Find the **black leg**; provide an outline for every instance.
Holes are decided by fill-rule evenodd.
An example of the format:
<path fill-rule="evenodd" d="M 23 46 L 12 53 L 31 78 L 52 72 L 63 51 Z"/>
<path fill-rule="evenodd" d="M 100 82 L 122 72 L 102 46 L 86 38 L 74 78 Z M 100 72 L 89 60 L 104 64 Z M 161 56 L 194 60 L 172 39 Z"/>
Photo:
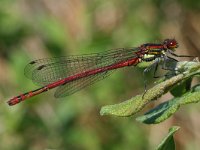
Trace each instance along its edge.
<path fill-rule="evenodd" d="M 166 66 L 166 65 L 168 62 L 169 60 L 169 63 L 174 63 L 172 62 L 176 63 L 179 61 L 171 57 L 167 56 L 165 59 L 164 63 L 162 65 L 162 69 L 164 70 L 171 71 L 171 72 L 164 75 L 166 78 L 169 78 L 173 76 L 178 75 L 176 74 L 181 72 L 178 70 L 176 70 L 176 64 L 171 64 L 174 66 Z"/>
<path fill-rule="evenodd" d="M 147 71 L 146 69 L 148 68 L 146 68 L 143 72 L 144 84 L 144 91 L 145 89 L 143 96 L 142 95 L 142 99 L 147 90 L 147 81 L 145 75 Z"/>
<path fill-rule="evenodd" d="M 176 66 L 177 62 L 179 61 L 173 58 L 168 56 L 166 57 L 165 57 L 162 65 L 162 69 L 165 70 L 171 71 L 175 71 Z M 175 64 L 176 62 L 175 66 L 173 63 L 172 65 L 174 66 L 168 66 L 165 64 L 169 64 L 174 62 Z"/>
<path fill-rule="evenodd" d="M 183 55 L 178 55 L 169 50 L 167 51 L 172 55 L 176 57 L 197 57 L 195 56 Z"/>
<path fill-rule="evenodd" d="M 156 73 L 158 69 L 158 63 L 156 63 L 155 66 L 153 77 L 154 78 L 160 78 L 160 76 L 156 76 Z"/>
<path fill-rule="evenodd" d="M 158 67 L 158 64 L 160 60 L 155 61 L 152 65 L 151 65 L 145 69 L 144 69 L 143 73 L 144 81 L 144 88 L 145 90 L 142 97 L 142 99 L 147 91 L 147 81 L 145 76 L 147 72 L 149 72 L 152 68 L 156 68 L 154 70 L 154 77 L 157 78 L 155 75 Z"/>

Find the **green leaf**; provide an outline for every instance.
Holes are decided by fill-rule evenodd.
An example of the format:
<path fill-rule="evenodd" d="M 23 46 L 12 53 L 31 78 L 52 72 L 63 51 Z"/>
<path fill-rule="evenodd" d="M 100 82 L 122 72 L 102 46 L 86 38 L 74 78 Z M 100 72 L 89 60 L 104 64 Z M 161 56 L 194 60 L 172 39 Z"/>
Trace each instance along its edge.
<path fill-rule="evenodd" d="M 158 84 L 152 88 L 148 90 L 145 94 L 138 95 L 129 100 L 123 102 L 118 104 L 103 106 L 99 114 L 104 115 L 125 116 L 130 116 L 135 114 L 140 111 L 150 102 L 157 99 L 158 98 L 169 91 L 178 84 L 185 81 L 186 80 L 188 80 L 194 76 L 200 74 L 200 63 L 198 62 L 179 62 L 177 66 L 178 71 L 180 74 L 170 78 L 167 80 Z M 169 117 L 172 114 L 179 108 L 180 103 L 175 102 L 175 98 L 173 101 L 168 104 L 164 104 L 169 106 L 167 107 L 169 108 L 163 108 L 163 105 L 159 108 L 157 108 L 150 113 L 150 118 L 152 118 L 151 115 L 154 116 L 158 115 L 159 117 L 163 113 L 164 117 L 163 117 L 158 121 L 154 121 L 149 123 L 157 123 L 162 121 Z M 199 101 L 199 98 L 197 93 L 191 93 L 191 96 L 195 97 L 194 101 Z M 183 101 L 187 101 L 186 97 L 182 97 Z M 147 120 L 142 118 L 138 120 Z M 193 102 L 189 97 L 188 99 Z M 149 113 L 148 116 L 146 117 L 149 117 Z M 162 110 L 159 109 L 162 108 Z"/>
<path fill-rule="evenodd" d="M 158 98 L 165 93 L 173 86 L 175 85 L 182 80 L 184 76 L 181 74 L 179 75 L 174 77 L 168 80 L 157 85 L 150 89 L 144 94 L 138 95 L 129 100 L 123 102 L 118 104 L 105 106 L 103 107 L 102 108 L 100 112 L 101 115 L 107 115 L 124 116 L 128 116 L 133 115 L 140 111 L 141 110 L 150 102 Z"/>
<path fill-rule="evenodd" d="M 177 100 L 178 99 L 174 99 L 173 101 L 171 100 L 163 103 L 152 109 L 146 113 L 142 116 L 137 117 L 136 120 L 143 123 L 148 124 L 154 124 L 159 123 L 167 119 L 168 118 L 178 110 L 179 106 L 176 104 Z"/>
<path fill-rule="evenodd" d="M 159 105 L 146 113 L 142 116 L 136 118 L 137 121 L 142 122 L 148 124 L 156 124 L 162 122 L 167 119 L 175 113 L 180 107 L 180 106 L 191 103 L 196 103 L 200 101 L 200 85 L 196 85 L 198 86 L 193 87 L 190 91 L 186 93 L 181 97 L 174 98 Z"/>
<path fill-rule="evenodd" d="M 192 78 L 190 78 L 188 79 L 174 87 L 170 92 L 174 97 L 178 97 L 182 95 L 188 91 L 190 90 L 191 86 Z"/>
<path fill-rule="evenodd" d="M 158 146 L 156 149 L 157 150 L 175 150 L 176 148 L 175 147 L 174 136 L 173 138 L 174 133 L 181 127 L 175 126 L 174 126 L 169 129 L 169 133 L 167 135 Z"/>

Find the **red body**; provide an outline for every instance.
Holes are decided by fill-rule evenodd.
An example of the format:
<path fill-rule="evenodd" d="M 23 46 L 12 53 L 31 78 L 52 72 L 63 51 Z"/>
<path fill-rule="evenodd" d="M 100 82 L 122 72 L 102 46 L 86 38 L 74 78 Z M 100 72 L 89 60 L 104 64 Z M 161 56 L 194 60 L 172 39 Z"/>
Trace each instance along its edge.
<path fill-rule="evenodd" d="M 143 60 L 145 60 L 143 58 L 145 54 L 150 55 L 155 55 L 156 57 L 160 57 L 160 55 L 164 55 L 162 51 L 166 51 L 168 49 L 173 50 L 173 49 L 178 47 L 178 46 L 177 42 L 173 39 L 172 40 L 166 39 L 162 44 L 158 44 L 150 43 L 144 44 L 137 48 L 132 48 L 133 52 L 129 55 L 132 55 L 132 57 L 130 57 L 130 59 L 121 60 L 112 64 L 105 66 L 93 69 L 82 71 L 84 72 L 79 73 L 69 76 L 66 77 L 51 83 L 45 86 L 40 88 L 33 91 L 28 92 L 15 97 L 9 100 L 8 103 L 10 106 L 16 104 L 29 98 L 49 90 L 56 87 L 63 85 L 65 85 L 76 80 L 77 80 L 94 75 L 98 74 L 99 73 L 105 72 L 119 68 L 136 65 Z M 42 69 L 45 65 L 42 65 L 38 67 L 38 70 Z M 118 57 L 120 58 L 121 56 L 119 55 Z M 48 76 L 48 74 L 45 75 Z"/>

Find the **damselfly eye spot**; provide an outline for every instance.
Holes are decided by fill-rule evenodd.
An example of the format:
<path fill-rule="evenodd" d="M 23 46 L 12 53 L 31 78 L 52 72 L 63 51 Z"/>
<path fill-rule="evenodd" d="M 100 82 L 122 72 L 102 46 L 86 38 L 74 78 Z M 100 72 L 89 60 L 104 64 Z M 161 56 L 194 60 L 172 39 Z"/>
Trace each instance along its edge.
<path fill-rule="evenodd" d="M 164 41 L 164 45 L 169 49 L 173 49 L 178 47 L 178 44 L 176 40 L 174 39 L 167 39 L 165 40 Z"/>
<path fill-rule="evenodd" d="M 46 65 L 42 65 L 38 67 L 37 70 L 42 70 L 45 66 L 46 68 Z"/>

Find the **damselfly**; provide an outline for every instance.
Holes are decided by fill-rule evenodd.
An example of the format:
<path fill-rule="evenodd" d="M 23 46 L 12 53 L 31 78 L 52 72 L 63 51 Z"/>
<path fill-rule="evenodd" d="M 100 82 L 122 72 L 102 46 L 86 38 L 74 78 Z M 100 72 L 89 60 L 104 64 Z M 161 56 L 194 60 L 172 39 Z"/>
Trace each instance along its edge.
<path fill-rule="evenodd" d="M 8 102 L 9 105 L 14 105 L 29 98 L 47 91 L 54 88 L 58 87 L 54 95 L 57 99 L 58 98 L 70 95 L 82 89 L 87 86 L 92 84 L 110 75 L 112 71 L 119 68 L 131 66 L 135 66 L 141 62 L 153 62 L 152 66 L 157 67 L 160 60 L 164 61 L 169 58 L 168 54 L 178 57 L 174 52 L 178 45 L 177 41 L 174 39 L 167 39 L 160 43 L 147 43 L 142 45 L 138 47 L 126 48 L 121 48 L 104 52 L 85 55 L 71 56 L 55 58 L 39 59 L 40 60 L 31 61 L 25 68 L 25 76 L 29 78 L 34 82 L 44 87 L 22 94 L 11 99 Z"/>

